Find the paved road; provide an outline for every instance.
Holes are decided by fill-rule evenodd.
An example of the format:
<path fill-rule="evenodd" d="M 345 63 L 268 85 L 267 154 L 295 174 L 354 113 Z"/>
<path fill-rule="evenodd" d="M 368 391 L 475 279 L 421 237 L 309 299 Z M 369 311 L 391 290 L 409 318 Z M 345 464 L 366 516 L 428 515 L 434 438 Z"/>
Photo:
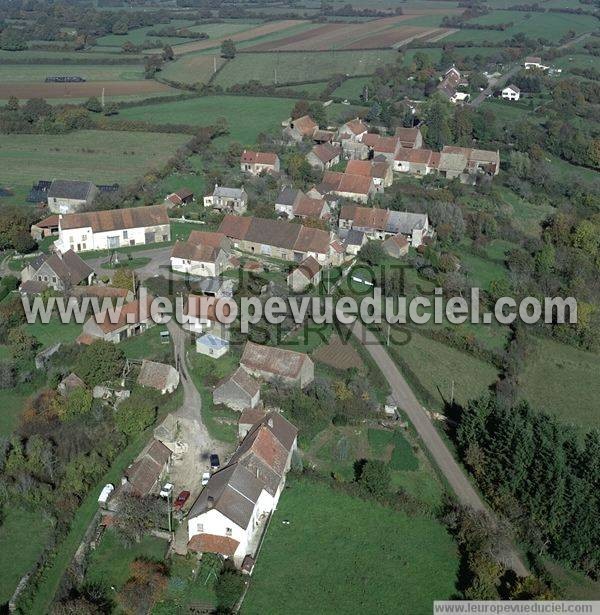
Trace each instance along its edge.
<path fill-rule="evenodd" d="M 364 327 L 360 322 L 356 322 L 353 327 L 352 332 L 363 344 L 382 372 L 391 387 L 393 395 L 399 406 L 403 409 L 439 468 L 462 504 L 470 506 L 476 510 L 484 510 L 490 512 L 451 453 L 406 381 L 384 347 L 375 336 Z M 510 567 L 520 576 L 528 576 L 529 573 L 515 549 L 512 554 Z"/>
<path fill-rule="evenodd" d="M 142 281 L 155 276 L 160 273 L 162 268 L 169 268 L 170 264 L 170 256 L 173 246 L 169 246 L 136 251 L 131 253 L 133 258 L 151 258 L 150 262 L 143 266 L 135 270 L 138 279 Z M 93 268 L 97 276 L 107 275 L 111 275 L 114 270 L 102 268 L 109 261 L 109 255 L 108 253 L 100 257 L 91 259 L 86 259 L 86 263 Z M 123 254 L 118 254 L 124 263 L 127 257 Z"/>
<path fill-rule="evenodd" d="M 495 89 L 502 88 L 515 75 L 522 69 L 522 65 L 520 60 L 516 65 L 511 68 L 508 72 L 502 75 L 485 89 L 474 99 L 469 104 L 470 106 L 476 108 L 486 99 L 488 95 L 492 94 Z"/>

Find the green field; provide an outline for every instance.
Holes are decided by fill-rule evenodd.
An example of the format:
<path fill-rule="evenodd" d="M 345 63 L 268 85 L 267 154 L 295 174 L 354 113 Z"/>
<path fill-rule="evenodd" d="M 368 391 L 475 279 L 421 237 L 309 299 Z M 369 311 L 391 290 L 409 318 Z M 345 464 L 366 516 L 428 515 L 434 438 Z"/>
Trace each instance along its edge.
<path fill-rule="evenodd" d="M 294 100 L 277 98 L 261 97 L 208 96 L 199 98 L 141 107 L 134 107 L 122 110 L 116 118 L 121 119 L 143 120 L 158 124 L 167 123 L 180 123 L 204 126 L 209 125 L 222 116 L 227 119 L 230 131 L 226 141 L 236 141 L 248 146 L 255 144 L 257 135 L 262 132 L 268 132 L 280 129 L 281 121 L 289 117 L 294 104 Z"/>
<path fill-rule="evenodd" d="M 558 416 L 567 422 L 587 428 L 600 428 L 600 414 L 598 410 L 598 400 L 600 396 L 600 358 L 598 354 L 585 351 L 547 339 L 535 339 L 534 347 L 526 359 L 526 366 L 521 378 L 521 382 L 524 396 L 536 409 L 547 411 Z"/>
<path fill-rule="evenodd" d="M 247 53 L 239 54 L 222 69 L 214 82 L 225 88 L 240 83 L 256 80 L 266 84 L 294 83 L 309 80 L 326 79 L 336 74 L 359 75 L 372 74 L 377 68 L 394 60 L 397 54 L 394 50 L 379 50 L 375 51 L 342 51 L 310 53 L 299 52 L 263 53 Z"/>
<path fill-rule="evenodd" d="M 364 86 L 370 82 L 370 77 L 358 77 L 354 78 L 348 79 L 331 94 L 336 97 L 352 100 L 359 100 L 361 94 L 362 94 Z"/>
<path fill-rule="evenodd" d="M 518 33 L 522 33 L 533 38 L 543 38 L 553 42 L 557 41 L 571 30 L 578 34 L 594 30 L 595 22 L 589 16 L 583 15 L 548 13 L 530 13 L 518 11 L 503 11 L 492 11 L 486 15 L 470 20 L 470 23 L 476 23 L 488 25 L 513 22 L 513 26 L 503 30 L 481 30 L 463 29 L 443 39 L 446 42 L 471 41 L 501 41 L 509 39 Z"/>
<path fill-rule="evenodd" d="M 179 37 L 165 37 L 147 36 L 147 32 L 153 30 L 160 30 L 166 27 L 175 27 L 192 26 L 193 22 L 186 20 L 173 20 L 169 23 L 164 23 L 130 30 L 126 35 L 120 35 L 110 34 L 100 37 L 96 41 L 97 47 L 121 47 L 127 40 L 135 45 L 139 45 L 148 41 L 160 40 L 166 44 L 170 44 L 192 40 Z"/>
<path fill-rule="evenodd" d="M 40 344 L 40 348 L 47 348 L 58 342 L 65 343 L 72 343 L 81 332 L 81 325 L 74 322 L 63 323 L 56 318 L 47 323 L 38 322 L 25 325 L 26 331 L 37 339 Z"/>
<path fill-rule="evenodd" d="M 40 511 L 29 511 L 7 507 L 5 516 L 0 527 L 0 604 L 5 604 L 11 597 L 21 577 L 30 570 L 37 560 L 49 536 L 51 528 L 51 523 Z M 27 536 L 27 540 L 23 540 L 23 536 Z"/>
<path fill-rule="evenodd" d="M 71 65 L 67 68 L 63 65 L 56 65 L 0 65 L 0 81 L 17 83 L 44 82 L 46 77 L 54 75 L 64 75 L 79 76 L 89 81 L 144 80 L 143 65 Z"/>
<path fill-rule="evenodd" d="M 118 183 L 125 184 L 164 164 L 190 137 L 182 134 L 159 134 L 140 132 L 118 132 L 85 130 L 62 135 L 15 134 L 3 135 L 0 141 L 0 163 L 3 185 L 13 189 L 27 190 L 40 179 L 65 178 L 76 180 L 87 180 L 99 183 Z"/>
<path fill-rule="evenodd" d="M 183 56 L 175 61 L 167 63 L 163 68 L 160 74 L 160 78 L 173 82 L 187 84 L 202 84 L 208 82 L 215 70 L 221 67 L 226 61 L 217 53 L 211 54 L 205 53 L 192 53 Z"/>
<path fill-rule="evenodd" d="M 430 615 L 433 599 L 448 599 L 453 594 L 458 565 L 455 545 L 443 527 L 435 521 L 406 515 L 338 492 L 325 485 L 302 479 L 290 479 L 271 522 L 244 604 L 244 612 L 248 615 L 290 613 L 396 613 L 401 605 L 401 612 L 417 615 Z"/>

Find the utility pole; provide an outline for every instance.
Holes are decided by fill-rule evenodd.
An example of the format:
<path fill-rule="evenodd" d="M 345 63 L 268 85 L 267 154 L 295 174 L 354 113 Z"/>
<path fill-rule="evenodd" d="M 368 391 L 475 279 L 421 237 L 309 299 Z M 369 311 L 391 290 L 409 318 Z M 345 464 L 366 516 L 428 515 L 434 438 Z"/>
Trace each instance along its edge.
<path fill-rule="evenodd" d="M 169 493 L 167 501 L 168 501 L 168 522 L 169 532 L 171 535 L 172 531 L 172 521 L 171 517 L 172 505 L 172 489 L 170 493 Z"/>
<path fill-rule="evenodd" d="M 101 105 L 104 110 L 105 102 L 105 88 L 102 88 L 101 101 Z"/>
<path fill-rule="evenodd" d="M 453 378 L 451 388 L 451 406 L 453 406 L 454 402 L 454 392 L 455 382 Z"/>
<path fill-rule="evenodd" d="M 217 55 L 213 56 L 213 73 L 216 73 L 217 71 L 217 60 L 216 56 Z"/>
<path fill-rule="evenodd" d="M 391 325 L 388 323 L 387 337 L 386 344 L 389 348 L 390 340 L 390 335 Z"/>

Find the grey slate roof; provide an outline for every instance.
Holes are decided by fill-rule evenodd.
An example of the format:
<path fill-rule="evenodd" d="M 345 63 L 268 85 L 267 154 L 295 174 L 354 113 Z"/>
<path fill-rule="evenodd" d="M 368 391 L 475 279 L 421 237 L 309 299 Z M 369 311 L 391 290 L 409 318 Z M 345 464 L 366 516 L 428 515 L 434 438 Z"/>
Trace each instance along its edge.
<path fill-rule="evenodd" d="M 213 196 L 228 198 L 239 199 L 243 199 L 245 195 L 244 189 L 232 188 L 221 186 L 216 186 L 213 192 Z"/>
<path fill-rule="evenodd" d="M 407 235 L 411 235 L 414 229 L 422 229 L 426 226 L 427 220 L 427 215 L 425 214 L 406 212 L 390 211 L 385 231 L 395 234 L 400 233 Z"/>
<path fill-rule="evenodd" d="M 50 198 L 61 198 L 79 200 L 85 200 L 93 189 L 94 188 L 94 184 L 90 182 L 54 179 L 46 195 Z"/>
<path fill-rule="evenodd" d="M 295 202 L 298 195 L 300 191 L 289 187 L 285 187 L 279 194 L 275 202 L 279 205 L 292 206 Z"/>
<path fill-rule="evenodd" d="M 347 234 L 345 241 L 346 245 L 362 246 L 364 239 L 364 232 L 359 230 L 354 229 L 350 229 Z"/>

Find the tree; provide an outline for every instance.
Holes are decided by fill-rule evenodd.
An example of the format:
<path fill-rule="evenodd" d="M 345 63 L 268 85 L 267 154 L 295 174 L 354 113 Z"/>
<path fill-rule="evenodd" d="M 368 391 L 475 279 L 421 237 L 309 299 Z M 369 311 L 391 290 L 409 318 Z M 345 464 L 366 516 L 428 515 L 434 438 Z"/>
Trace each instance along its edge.
<path fill-rule="evenodd" d="M 358 482 L 371 494 L 377 497 L 385 496 L 389 491 L 391 480 L 390 472 L 388 467 L 384 461 L 380 460 L 367 460 L 361 470 Z"/>
<path fill-rule="evenodd" d="M 58 405 L 56 412 L 59 417 L 63 420 L 68 420 L 88 414 L 92 406 L 92 393 L 87 389 L 82 387 L 78 387 L 73 390 L 65 397 L 57 397 Z"/>
<path fill-rule="evenodd" d="M 102 105 L 96 96 L 92 96 L 84 103 L 84 107 L 89 111 L 96 113 L 102 112 Z"/>
<path fill-rule="evenodd" d="M 14 96 L 10 96 L 5 107 L 6 110 L 11 111 L 18 111 L 19 109 L 19 100 L 18 98 Z"/>
<path fill-rule="evenodd" d="M 127 613 L 148 613 L 152 611 L 155 604 L 159 601 L 166 591 L 168 580 L 168 570 L 164 563 L 144 559 L 140 559 L 133 562 L 130 567 L 131 575 L 129 579 L 118 593 L 118 600 L 122 609 Z"/>
<path fill-rule="evenodd" d="M 291 115 L 292 120 L 294 120 L 309 114 L 310 106 L 309 102 L 305 100 L 301 100 L 296 102 L 292 110 Z"/>
<path fill-rule="evenodd" d="M 164 61 L 170 61 L 174 60 L 175 56 L 174 52 L 171 46 L 166 44 L 163 48 L 162 57 Z"/>
<path fill-rule="evenodd" d="M 160 528 L 161 522 L 165 520 L 168 512 L 164 501 L 154 496 L 148 496 L 140 497 L 127 492 L 119 501 L 119 506 L 115 517 L 116 529 L 120 539 L 127 545 L 139 543 L 146 534 L 153 530 Z"/>
<path fill-rule="evenodd" d="M 378 265 L 380 263 L 387 257 L 380 242 L 370 241 L 362 247 L 358 254 L 359 259 L 367 263 L 372 266 Z"/>
<path fill-rule="evenodd" d="M 33 359 L 35 352 L 39 345 L 39 343 L 35 337 L 30 335 L 24 328 L 20 327 L 11 330 L 8 335 L 8 343 L 14 358 L 18 361 L 25 361 Z"/>
<path fill-rule="evenodd" d="M 135 292 L 135 275 L 134 270 L 126 266 L 119 266 L 115 271 L 113 276 L 111 286 L 118 288 L 123 288 Z"/>
<path fill-rule="evenodd" d="M 245 582 L 241 573 L 233 568 L 225 566 L 222 570 L 215 585 L 215 591 L 219 608 L 228 611 L 233 610 L 240 598 L 244 589 Z"/>
<path fill-rule="evenodd" d="M 126 435 L 130 436 L 142 431 L 154 422 L 156 415 L 156 407 L 154 401 L 144 393 L 136 394 L 134 393 L 119 405 L 118 409 L 115 416 L 115 423 L 118 429 Z"/>
<path fill-rule="evenodd" d="M 110 381 L 121 376 L 125 362 L 125 357 L 122 350 L 114 344 L 103 340 L 98 340 L 86 347 L 81 356 L 81 360 L 77 364 L 75 370 L 78 376 L 90 387 Z"/>
<path fill-rule="evenodd" d="M 0 49 L 11 51 L 18 51 L 27 49 L 27 43 L 23 33 L 20 29 L 10 27 L 3 30 L 0 34 Z"/>
<path fill-rule="evenodd" d="M 110 116 L 118 114 L 118 109 L 119 109 L 117 104 L 113 102 L 109 102 L 105 104 L 104 111 L 103 111 L 105 116 Z"/>
<path fill-rule="evenodd" d="M 448 103 L 435 96 L 426 107 L 425 112 L 425 121 L 427 129 L 425 137 L 428 145 L 433 149 L 440 150 L 451 141 L 451 132 L 449 124 L 449 117 L 450 111 Z"/>
<path fill-rule="evenodd" d="M 129 25 L 127 19 L 123 18 L 113 23 L 112 28 L 112 33 L 118 35 L 125 35 L 128 33 Z"/>
<path fill-rule="evenodd" d="M 221 45 L 221 56 L 226 59 L 233 59 L 236 54 L 236 47 L 234 41 L 231 39 L 225 39 Z"/>

